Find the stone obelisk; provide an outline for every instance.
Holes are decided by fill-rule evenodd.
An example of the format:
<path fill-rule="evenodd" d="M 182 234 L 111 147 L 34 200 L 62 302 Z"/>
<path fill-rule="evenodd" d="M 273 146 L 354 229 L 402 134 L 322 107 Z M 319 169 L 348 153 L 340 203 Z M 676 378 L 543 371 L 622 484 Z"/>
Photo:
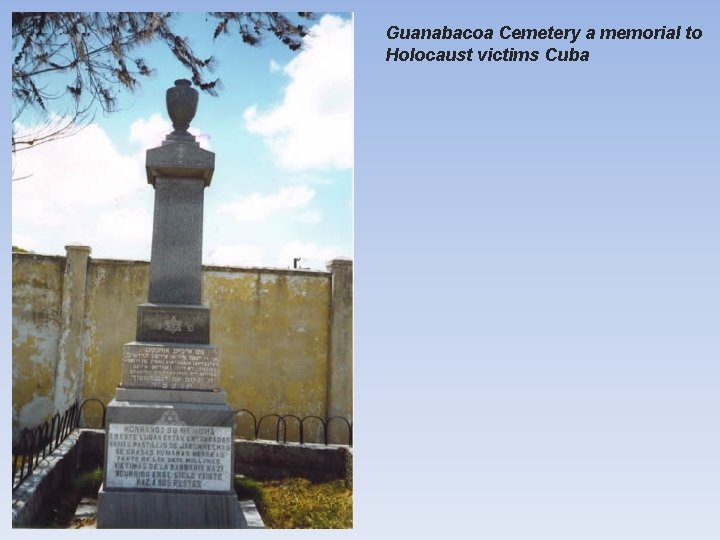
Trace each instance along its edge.
<path fill-rule="evenodd" d="M 125 345 L 122 352 L 122 380 L 107 410 L 104 477 L 98 500 L 98 528 L 234 528 L 239 525 L 238 504 L 233 485 L 234 441 L 234 414 L 219 384 L 219 349 L 210 344 L 210 309 L 201 303 L 201 268 L 204 189 L 209 186 L 214 169 L 214 153 L 200 148 L 194 137 L 187 130 L 197 108 L 198 94 L 189 81 L 180 79 L 166 93 L 167 108 L 174 129 L 158 147 L 146 151 L 147 180 L 155 189 L 155 202 L 148 302 L 138 306 L 136 340 Z"/>

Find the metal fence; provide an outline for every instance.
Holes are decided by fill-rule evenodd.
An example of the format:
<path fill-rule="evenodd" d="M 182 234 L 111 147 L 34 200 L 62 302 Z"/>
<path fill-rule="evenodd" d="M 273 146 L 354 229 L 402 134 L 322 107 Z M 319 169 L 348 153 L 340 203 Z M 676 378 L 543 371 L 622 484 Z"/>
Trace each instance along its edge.
<path fill-rule="evenodd" d="M 102 428 L 105 424 L 106 406 L 99 399 L 89 398 L 80 403 L 76 401 L 63 414 L 57 413 L 49 420 L 33 428 L 25 428 L 20 432 L 12 450 L 12 487 L 13 491 L 22 484 L 44 458 L 58 447 L 76 428 L 80 427 L 82 411 L 86 404 L 94 402 L 102 406 Z M 253 412 L 247 409 L 234 410 L 236 419 L 244 415 L 250 419 L 249 432 L 241 428 L 236 430 L 236 436 L 246 438 L 270 440 L 261 436 L 274 430 L 275 442 L 288 443 L 288 433 L 291 432 L 291 442 L 303 444 L 320 440 L 326 445 L 330 444 L 331 427 L 338 426 L 344 437 L 337 437 L 351 447 L 353 443 L 353 425 L 351 420 L 340 416 L 333 416 L 324 419 L 318 416 L 311 415 L 302 417 L 292 414 L 267 414 L 258 418 Z M 298 440 L 292 440 L 296 435 Z"/>
<path fill-rule="evenodd" d="M 330 429 L 332 425 L 340 425 L 345 427 L 345 444 L 352 446 L 353 438 L 352 421 L 344 417 L 334 416 L 325 419 L 312 415 L 302 417 L 292 414 L 265 414 L 258 419 L 254 413 L 246 408 L 235 411 L 236 417 L 244 414 L 252 418 L 251 437 L 259 440 L 264 423 L 271 426 L 274 420 L 275 441 L 279 442 L 288 443 L 288 427 L 293 427 L 297 434 L 297 443 L 305 445 L 308 427 L 312 426 L 321 433 L 319 438 L 325 445 L 329 444 Z"/>
<path fill-rule="evenodd" d="M 90 402 L 98 402 L 103 409 L 102 422 L 104 426 L 106 407 L 100 400 L 93 398 L 84 401 L 80 404 L 77 400 L 63 414 L 57 413 L 48 420 L 37 426 L 21 430 L 12 449 L 12 487 L 13 491 L 27 479 L 43 458 L 55 450 L 76 428 L 80 427 L 81 414 L 85 405 Z"/>

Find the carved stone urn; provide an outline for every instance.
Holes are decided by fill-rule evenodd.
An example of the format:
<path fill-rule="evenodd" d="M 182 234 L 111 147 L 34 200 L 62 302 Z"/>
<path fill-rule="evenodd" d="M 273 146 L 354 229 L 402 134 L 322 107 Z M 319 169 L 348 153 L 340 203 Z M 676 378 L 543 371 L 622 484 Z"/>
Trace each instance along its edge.
<path fill-rule="evenodd" d="M 166 106 L 173 125 L 174 130 L 173 135 L 182 135 L 186 134 L 190 124 L 195 115 L 197 108 L 199 95 L 197 90 L 191 87 L 191 81 L 186 79 L 179 79 L 174 82 L 175 86 L 168 89 L 166 93 Z"/>

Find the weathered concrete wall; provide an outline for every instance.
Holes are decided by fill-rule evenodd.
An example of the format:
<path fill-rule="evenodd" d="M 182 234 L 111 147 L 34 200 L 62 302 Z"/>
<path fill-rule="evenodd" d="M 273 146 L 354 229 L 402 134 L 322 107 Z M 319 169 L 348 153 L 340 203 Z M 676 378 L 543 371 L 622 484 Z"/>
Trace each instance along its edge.
<path fill-rule="evenodd" d="M 83 342 L 84 355 L 83 394 L 85 398 L 96 397 L 106 404 L 111 400 L 122 377 L 122 345 L 135 340 L 137 304 L 146 302 L 149 282 L 149 263 L 145 262 L 91 259 L 88 269 Z M 87 407 L 82 413 L 89 425 L 99 425 L 102 414 L 98 407 Z"/>
<path fill-rule="evenodd" d="M 232 405 L 266 413 L 284 411 L 304 415 L 325 415 L 325 407 L 328 353 L 329 277 L 326 273 L 258 270 L 247 271 L 212 268 L 203 273 L 203 288 L 206 302 L 211 308 L 211 342 L 221 347 L 221 380 Z"/>
<path fill-rule="evenodd" d="M 272 413 L 326 416 L 331 406 L 334 415 L 352 416 L 352 329 L 351 262 L 342 260 L 344 291 L 338 304 L 333 289 L 334 272 L 253 268 L 203 267 L 203 302 L 211 307 L 211 342 L 221 348 L 221 383 L 234 409 L 248 408 L 258 415 Z M 108 403 L 121 379 L 122 344 L 135 340 L 136 305 L 146 302 L 149 283 L 149 262 L 91 259 L 86 248 L 68 246 L 70 265 L 65 265 L 65 258 L 13 253 L 13 388 L 14 428 L 35 425 L 57 410 L 60 403 L 79 393 L 84 398 L 94 397 Z M 100 422 L 100 407 L 89 406 L 84 411 L 85 420 L 95 426 Z M 334 395 L 340 392 L 350 392 L 348 396 Z M 336 328 L 345 323 L 349 328 Z"/>
<path fill-rule="evenodd" d="M 352 261 L 337 259 L 327 266 L 332 275 L 329 354 L 330 354 L 327 397 L 327 417 L 338 416 L 352 418 L 353 398 L 353 272 Z M 342 442 L 344 434 L 339 433 L 331 423 L 330 430 L 330 442 Z"/>
<path fill-rule="evenodd" d="M 31 474 L 12 494 L 12 527 L 27 527 L 40 525 L 49 520 L 54 504 L 58 499 L 58 494 L 67 493 L 71 487 L 72 482 L 80 468 L 80 460 L 79 443 L 83 437 L 83 433 L 77 429 L 67 437 L 54 451 L 39 462 Z"/>
<path fill-rule="evenodd" d="M 235 440 L 235 458 L 234 469 L 237 474 L 243 474 L 256 479 L 287 478 L 300 476 L 316 482 L 343 479 L 349 484 L 353 478 L 347 476 L 348 471 L 352 472 L 352 448 L 345 446 L 326 446 L 319 444 L 310 444 L 302 445 L 278 443 L 269 441 L 255 441 Z"/>
<path fill-rule="evenodd" d="M 19 427 L 34 426 L 54 414 L 54 399 L 55 379 L 61 333 L 62 288 L 65 258 L 25 254 L 17 257 L 13 253 L 12 266 L 12 350 L 13 404 L 13 436 L 17 433 Z"/>

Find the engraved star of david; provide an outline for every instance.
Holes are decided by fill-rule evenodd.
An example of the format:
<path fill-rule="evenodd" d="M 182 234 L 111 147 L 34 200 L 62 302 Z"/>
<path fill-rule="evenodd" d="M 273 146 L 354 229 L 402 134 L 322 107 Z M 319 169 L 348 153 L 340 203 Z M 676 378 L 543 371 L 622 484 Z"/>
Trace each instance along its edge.
<path fill-rule="evenodd" d="M 173 334 L 182 330 L 182 322 L 173 315 L 171 319 L 166 319 L 164 327 L 166 331 L 173 333 Z"/>
<path fill-rule="evenodd" d="M 158 421 L 155 422 L 156 425 L 177 425 L 184 426 L 187 424 L 181 420 L 176 411 L 168 410 L 163 413 Z"/>

